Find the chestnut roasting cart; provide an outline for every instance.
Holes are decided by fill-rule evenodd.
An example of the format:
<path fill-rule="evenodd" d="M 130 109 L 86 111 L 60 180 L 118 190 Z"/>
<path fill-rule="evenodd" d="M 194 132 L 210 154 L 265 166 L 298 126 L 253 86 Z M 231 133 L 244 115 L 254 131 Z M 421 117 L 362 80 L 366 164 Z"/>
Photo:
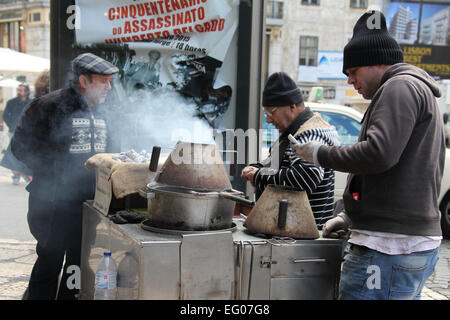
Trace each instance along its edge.
<path fill-rule="evenodd" d="M 341 240 L 320 238 L 313 240 L 297 240 L 289 238 L 261 236 L 249 233 L 243 225 L 243 218 L 234 216 L 231 228 L 213 231 L 187 232 L 176 230 L 162 230 L 139 224 L 115 224 L 93 207 L 92 201 L 86 201 L 83 207 L 83 228 L 80 299 L 93 299 L 96 267 L 102 257 L 104 251 L 111 251 L 113 259 L 119 267 L 118 278 L 118 299 L 161 299 L 204 300 L 208 299 L 239 300 L 299 299 L 303 300 L 318 299 L 336 299 L 338 288 L 341 263 L 342 244 Z M 125 269 L 121 263 L 127 262 Z"/>

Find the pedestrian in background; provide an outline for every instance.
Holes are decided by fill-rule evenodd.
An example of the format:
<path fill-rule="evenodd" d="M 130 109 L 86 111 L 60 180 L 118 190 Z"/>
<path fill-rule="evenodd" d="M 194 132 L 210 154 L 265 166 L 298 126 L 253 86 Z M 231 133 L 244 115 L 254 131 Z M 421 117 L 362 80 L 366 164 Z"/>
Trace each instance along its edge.
<path fill-rule="evenodd" d="M 368 11 L 354 25 L 353 36 L 345 48 L 343 71 L 348 77 L 348 82 L 366 99 L 372 99 L 364 117 L 358 143 L 351 146 L 330 147 L 311 143 L 293 147 L 294 151 L 302 158 L 317 165 L 349 173 L 344 197 L 345 212 L 325 224 L 323 236 L 336 229 L 351 225 L 350 250 L 345 259 L 342 270 L 339 292 L 339 299 L 419 299 L 426 280 L 433 272 L 438 258 L 438 252 L 442 237 L 441 232 L 438 199 L 444 167 L 445 143 L 442 117 L 436 100 L 441 94 L 438 84 L 423 70 L 403 62 L 403 53 L 400 47 L 387 31 L 385 17 L 380 11 Z"/>
<path fill-rule="evenodd" d="M 8 127 L 10 140 L 12 138 L 15 129 L 19 121 L 22 112 L 31 101 L 30 96 L 30 89 L 29 85 L 25 83 L 20 83 L 17 89 L 17 97 L 14 98 L 8 101 L 2 116 L 5 123 Z M 26 182 L 30 182 L 31 171 L 22 163 L 15 158 L 11 152 L 10 146 L 8 146 L 2 159 L 0 165 L 11 170 L 13 174 L 12 179 L 13 184 L 18 185 L 20 182 L 21 176 Z"/>
<path fill-rule="evenodd" d="M 7 126 L 8 126 L 11 137 L 18 123 L 20 117 L 23 111 L 27 105 L 31 102 L 30 95 L 30 89 L 29 85 L 25 83 L 18 84 L 17 92 L 17 96 L 14 98 L 8 101 L 3 114 L 3 119 Z"/>
<path fill-rule="evenodd" d="M 84 201 L 94 198 L 95 188 L 95 172 L 85 170 L 84 162 L 97 153 L 114 152 L 120 151 L 112 143 L 106 113 L 101 105 L 105 100 L 111 88 L 112 75 L 119 71 L 117 67 L 102 58 L 89 53 L 78 55 L 72 62 L 73 81 L 66 87 L 35 99 L 25 111 L 12 139 L 12 153 L 34 171 L 33 181 L 26 187 L 29 192 L 29 209 L 27 217 L 30 230 L 37 241 L 36 252 L 38 257 L 33 267 L 28 287 L 23 299 L 53 300 L 58 299 L 75 299 L 79 289 L 68 283 L 70 275 L 67 271 L 68 266 L 79 267 L 81 258 L 82 206 Z M 58 280 L 64 260 L 64 267 L 58 291 Z"/>
<path fill-rule="evenodd" d="M 34 84 L 35 91 L 34 93 L 34 97 L 37 98 L 49 93 L 50 79 L 50 74 L 49 70 L 43 70 L 37 77 Z"/>

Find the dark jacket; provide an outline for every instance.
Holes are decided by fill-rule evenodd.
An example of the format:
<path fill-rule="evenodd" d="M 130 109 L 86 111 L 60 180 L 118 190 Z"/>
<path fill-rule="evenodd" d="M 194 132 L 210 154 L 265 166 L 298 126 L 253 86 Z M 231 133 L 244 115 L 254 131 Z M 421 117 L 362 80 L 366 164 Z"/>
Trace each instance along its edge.
<path fill-rule="evenodd" d="M 24 175 L 31 176 L 32 176 L 32 171 L 21 162 L 17 160 L 14 156 L 11 151 L 11 144 L 9 144 L 7 148 L 4 152 L 4 155 L 0 162 L 0 166 L 4 167 L 13 171 L 16 171 Z"/>
<path fill-rule="evenodd" d="M 8 127 L 10 133 L 13 133 L 16 127 L 20 117 L 22 113 L 25 108 L 31 101 L 32 100 L 27 98 L 27 99 L 23 101 L 21 101 L 19 97 L 17 97 L 8 101 L 2 116 L 4 121 Z"/>
<path fill-rule="evenodd" d="M 109 138 L 111 129 L 108 125 L 107 113 L 98 106 L 91 112 L 87 105 L 83 96 L 76 90 L 72 88 L 65 88 L 53 92 L 32 101 L 29 107 L 25 110 L 11 142 L 12 151 L 15 156 L 33 170 L 33 179 L 26 189 L 34 196 L 44 200 L 68 200 L 79 201 L 93 198 L 95 189 L 95 173 L 86 170 L 84 165 L 86 160 L 97 153 L 119 151 L 118 145 L 114 145 Z"/>
<path fill-rule="evenodd" d="M 380 87 L 373 97 L 364 117 L 358 143 L 348 147 L 319 148 L 318 159 L 322 166 L 345 172 L 350 172 L 344 196 L 345 209 L 350 218 L 355 229 L 413 235 L 434 236 L 441 236 L 438 201 L 445 160 L 445 143 L 442 118 L 436 99 L 441 94 L 437 84 L 425 71 L 405 63 L 399 63 L 389 68 L 383 76 Z M 353 198 L 353 193 L 359 193 L 359 201 Z"/>

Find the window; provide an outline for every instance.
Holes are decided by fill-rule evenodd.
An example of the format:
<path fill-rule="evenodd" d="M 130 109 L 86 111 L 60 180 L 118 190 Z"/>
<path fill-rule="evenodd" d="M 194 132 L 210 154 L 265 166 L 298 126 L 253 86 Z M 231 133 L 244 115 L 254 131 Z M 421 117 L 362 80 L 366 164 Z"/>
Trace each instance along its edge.
<path fill-rule="evenodd" d="M 350 0 L 350 8 L 359 8 L 366 9 L 368 6 L 368 0 Z"/>
<path fill-rule="evenodd" d="M 266 16 L 267 18 L 278 19 L 283 19 L 283 2 L 279 0 L 272 0 L 267 2 L 266 12 Z"/>
<path fill-rule="evenodd" d="M 26 39 L 25 36 L 25 32 L 24 27 L 21 21 L 10 21 L 12 22 L 0 23 L 0 46 L 3 47 L 12 49 L 21 52 L 25 52 L 26 49 L 25 44 Z"/>
<path fill-rule="evenodd" d="M 41 21 L 41 13 L 39 12 L 32 12 L 34 13 L 29 13 L 28 16 L 28 22 L 33 23 L 33 22 L 37 22 Z"/>
<path fill-rule="evenodd" d="M 324 99 L 328 99 L 331 100 L 335 99 L 336 95 L 336 90 L 333 88 L 324 88 L 324 90 L 323 95 Z"/>
<path fill-rule="evenodd" d="M 299 65 L 306 66 L 317 66 L 318 52 L 318 37 L 306 36 L 301 36 L 300 39 L 300 50 Z"/>
<path fill-rule="evenodd" d="M 361 128 L 361 124 L 357 121 L 350 117 L 342 114 L 331 112 L 319 111 L 323 119 L 329 123 L 336 128 L 339 137 L 339 141 L 342 146 L 347 146 L 355 144 L 358 140 L 359 134 Z"/>
<path fill-rule="evenodd" d="M 320 5 L 320 0 L 302 0 L 302 5 Z"/>
<path fill-rule="evenodd" d="M 41 20 L 41 16 L 39 12 L 35 13 L 33 13 L 33 22 L 37 22 Z"/>

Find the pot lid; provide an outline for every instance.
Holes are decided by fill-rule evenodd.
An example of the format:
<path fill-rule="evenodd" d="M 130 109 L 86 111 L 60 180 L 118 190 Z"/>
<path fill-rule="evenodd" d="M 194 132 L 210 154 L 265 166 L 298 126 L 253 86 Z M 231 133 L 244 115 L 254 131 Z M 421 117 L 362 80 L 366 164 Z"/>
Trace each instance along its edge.
<path fill-rule="evenodd" d="M 298 239 L 316 239 L 320 236 L 308 198 L 305 191 L 296 191 L 278 186 L 268 185 L 248 216 L 244 224 L 246 228 L 255 233 L 261 233 L 278 236 L 287 237 Z M 280 203 L 284 204 L 284 219 L 280 213 L 282 205 Z M 281 224 L 280 219 L 285 220 Z"/>
<path fill-rule="evenodd" d="M 228 190 L 232 188 L 231 183 L 222 159 L 221 154 L 214 144 L 200 144 L 194 143 L 178 142 L 163 165 L 159 174 L 154 182 L 164 185 L 168 185 L 182 187 L 197 190 L 206 190 L 217 191 Z"/>

